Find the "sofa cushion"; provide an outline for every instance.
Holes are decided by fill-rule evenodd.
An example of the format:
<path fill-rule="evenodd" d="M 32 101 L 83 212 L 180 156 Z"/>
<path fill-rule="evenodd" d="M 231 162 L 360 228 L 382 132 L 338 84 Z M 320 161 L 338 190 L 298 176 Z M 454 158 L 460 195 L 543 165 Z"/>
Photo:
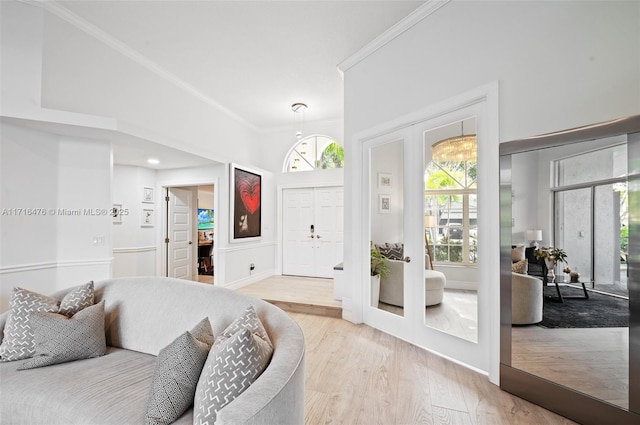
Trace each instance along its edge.
<path fill-rule="evenodd" d="M 260 375 L 268 365 L 273 353 L 273 346 L 253 306 L 249 306 L 242 315 L 235 320 L 217 337 L 209 354 L 197 385 L 194 401 L 194 424 L 202 425 L 215 423 L 218 411 L 235 399 L 251 385 Z"/>
<path fill-rule="evenodd" d="M 15 287 L 10 302 L 10 310 L 4 330 L 4 335 L 0 349 L 0 361 L 13 361 L 32 357 L 34 353 L 33 332 L 30 322 L 30 317 L 33 312 L 57 312 L 59 309 L 59 303 L 56 299 L 34 292 L 21 288 Z"/>
<path fill-rule="evenodd" d="M 397 260 L 403 260 L 403 250 L 404 246 L 403 243 L 386 243 L 383 245 L 375 245 L 376 249 L 380 252 L 382 256 L 388 259 Z"/>
<path fill-rule="evenodd" d="M 512 264 L 512 272 L 523 274 L 527 274 L 527 267 L 528 263 L 527 259 L 524 259 L 517 262 L 513 263 Z"/>
<path fill-rule="evenodd" d="M 512 249 L 511 254 L 513 264 L 514 263 L 521 261 L 525 259 L 525 246 L 523 245 L 521 246 L 517 246 L 513 248 Z"/>
<path fill-rule="evenodd" d="M 185 332 L 160 351 L 155 366 L 145 417 L 145 424 L 163 425 L 172 423 L 182 415 L 193 403 L 196 387 L 205 362 L 213 341 L 213 336 L 209 320 L 205 317 L 194 329 Z"/>
<path fill-rule="evenodd" d="M 56 313 L 44 313 L 36 312 L 31 315 L 31 325 L 33 330 L 35 350 L 34 356 L 20 365 L 19 370 L 24 370 L 84 359 L 102 356 L 106 351 L 104 328 L 104 301 L 95 305 L 85 308 L 70 318 Z"/>

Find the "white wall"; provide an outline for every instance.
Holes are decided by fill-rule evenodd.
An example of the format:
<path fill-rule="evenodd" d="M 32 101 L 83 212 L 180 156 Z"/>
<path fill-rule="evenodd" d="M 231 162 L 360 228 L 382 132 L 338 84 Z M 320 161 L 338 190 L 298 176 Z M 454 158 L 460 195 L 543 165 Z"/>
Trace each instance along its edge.
<path fill-rule="evenodd" d="M 371 240 L 374 244 L 395 243 L 404 242 L 404 222 L 403 217 L 404 193 L 403 189 L 404 181 L 403 165 L 404 165 L 402 141 L 396 141 L 373 147 L 371 151 L 371 203 L 370 207 L 371 223 Z M 379 195 L 390 195 L 391 213 L 380 213 L 379 208 Z M 378 187 L 378 173 L 390 174 L 391 178 L 391 187 Z"/>
<path fill-rule="evenodd" d="M 0 194 L 0 209 L 4 212 L 0 219 L 0 311 L 6 309 L 14 286 L 46 293 L 80 284 L 90 280 L 98 280 L 110 277 L 111 269 L 110 216 L 108 211 L 111 206 L 111 159 L 109 143 L 91 140 L 75 140 L 3 122 L 0 127 L 1 143 L 0 168 L 2 179 Z M 32 208 L 31 212 L 15 212 L 22 208 Z M 104 237 L 98 245 L 93 244 L 96 237 Z"/>
<path fill-rule="evenodd" d="M 496 152 L 495 163 L 478 164 L 488 168 L 498 167 L 497 146 L 499 142 L 583 125 L 638 113 L 640 108 L 640 2 L 462 2 L 454 1 L 447 4 L 350 68 L 345 70 L 345 156 L 347 161 L 345 175 L 346 223 L 345 260 L 346 297 L 353 297 L 353 319 L 361 318 L 363 290 L 352 285 L 364 282 L 358 271 L 364 269 L 365 258 L 359 253 L 361 237 L 357 222 L 363 214 L 360 181 L 362 166 L 359 161 L 361 148 L 354 139 L 354 135 L 495 81 L 500 82 L 499 113 L 491 123 L 499 123 L 499 135 L 479 147 L 479 152 Z M 485 196 L 479 198 L 480 206 L 479 217 L 485 213 L 478 235 L 495 233 L 498 228 L 498 180 L 493 188 L 478 188 L 487 191 Z M 490 367 L 495 378 L 498 364 L 497 339 L 499 324 L 499 315 L 479 312 L 480 320 L 490 320 L 489 336 L 480 328 L 480 338 L 492 337 Z M 490 260 L 493 278 L 479 285 L 494 285 L 498 278 L 498 266 L 495 255 L 479 253 L 480 263 Z M 499 306 L 497 292 L 493 291 L 491 305 Z M 491 253 L 500 251 L 496 238 Z"/>
<path fill-rule="evenodd" d="M 255 146 L 257 135 L 255 131 L 198 97 L 175 85 L 93 37 L 55 16 L 45 13 L 42 91 L 42 107 L 113 117 L 118 120 L 119 129 L 138 136 L 222 162 L 242 160 L 251 164 L 259 162 L 260 152 Z"/>
<path fill-rule="evenodd" d="M 113 204 L 119 204 L 125 210 L 121 217 L 122 221 L 111 225 L 114 262 L 113 269 L 113 277 L 156 275 L 156 258 L 158 247 L 154 228 L 146 227 L 141 227 L 141 208 L 153 208 L 156 213 L 156 226 L 160 226 L 159 207 L 163 194 L 156 191 L 156 170 L 141 167 L 118 165 L 113 166 L 113 185 L 112 194 Z M 144 187 L 154 188 L 154 204 L 142 203 L 142 192 Z"/>

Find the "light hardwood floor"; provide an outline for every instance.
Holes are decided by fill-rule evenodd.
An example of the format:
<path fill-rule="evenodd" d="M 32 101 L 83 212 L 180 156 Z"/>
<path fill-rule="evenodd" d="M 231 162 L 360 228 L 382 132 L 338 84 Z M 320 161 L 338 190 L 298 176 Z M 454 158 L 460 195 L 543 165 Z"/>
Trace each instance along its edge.
<path fill-rule="evenodd" d="M 629 335 L 628 328 L 549 329 L 536 326 L 512 327 L 512 366 L 619 406 L 628 409 L 629 369 Z"/>
<path fill-rule="evenodd" d="M 575 424 L 569 420 L 503 391 L 489 382 L 487 377 L 444 359 L 401 340 L 365 325 L 356 325 L 340 319 L 300 313 L 289 313 L 301 327 L 306 339 L 305 423 L 310 425 L 325 424 L 379 424 L 386 425 L 405 424 L 536 425 Z"/>
<path fill-rule="evenodd" d="M 274 303 L 280 302 L 301 327 L 305 335 L 306 348 L 305 407 L 305 424 L 361 424 L 402 425 L 406 424 L 493 425 L 567 425 L 576 423 L 503 391 L 489 382 L 487 377 L 366 325 L 356 325 L 347 321 L 320 313 L 310 314 L 291 311 L 290 306 L 302 305 L 301 309 L 308 312 L 307 306 L 317 303 L 323 308 L 339 308 L 340 303 L 332 298 L 332 281 L 328 279 L 313 279 L 284 276 L 275 276 L 237 291 L 264 299 L 276 299 Z"/>

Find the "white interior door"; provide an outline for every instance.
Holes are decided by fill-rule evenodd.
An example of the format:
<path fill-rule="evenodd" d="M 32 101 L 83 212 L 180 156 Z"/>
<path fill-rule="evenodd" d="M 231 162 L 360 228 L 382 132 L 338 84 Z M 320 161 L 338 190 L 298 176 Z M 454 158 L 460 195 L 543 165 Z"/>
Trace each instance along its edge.
<path fill-rule="evenodd" d="M 342 260 L 344 233 L 343 219 L 344 199 L 342 187 L 325 187 L 321 188 L 304 188 L 283 190 L 283 274 L 329 278 L 333 276 L 333 267 Z"/>
<path fill-rule="evenodd" d="M 168 232 L 169 236 L 168 251 L 168 265 L 169 277 L 173 277 L 182 279 L 193 280 L 193 243 L 192 239 L 193 235 L 193 194 L 191 190 L 175 188 L 169 188 L 168 217 Z"/>

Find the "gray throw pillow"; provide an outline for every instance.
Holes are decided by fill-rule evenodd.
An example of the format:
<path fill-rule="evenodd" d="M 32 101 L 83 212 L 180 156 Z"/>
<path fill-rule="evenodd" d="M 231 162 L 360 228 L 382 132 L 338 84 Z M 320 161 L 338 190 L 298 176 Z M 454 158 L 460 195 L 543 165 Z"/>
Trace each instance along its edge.
<path fill-rule="evenodd" d="M 29 318 L 30 314 L 34 312 L 58 312 L 65 315 L 70 316 L 94 303 L 94 285 L 92 281 L 70 289 L 61 302 L 47 296 L 18 287 L 14 288 L 10 305 L 10 312 L 4 330 L 4 335 L 0 349 L 0 361 L 11 361 L 32 357 L 34 352 L 33 335 Z"/>
<path fill-rule="evenodd" d="M 32 357 L 34 353 L 33 332 L 31 325 L 31 314 L 35 312 L 58 312 L 58 301 L 54 299 L 44 295 L 21 288 L 15 287 L 10 302 L 10 311 L 5 326 L 3 339 L 0 345 L 0 361 L 13 361 Z"/>
<path fill-rule="evenodd" d="M 182 334 L 166 347 L 161 350 L 156 361 L 145 417 L 145 424 L 161 425 L 170 424 L 179 418 L 193 403 L 197 383 L 213 341 L 213 334 L 209 320 L 206 318 L 197 324 L 195 328 Z"/>
<path fill-rule="evenodd" d="M 94 281 L 89 281 L 88 283 L 74 287 L 68 292 L 60 302 L 59 313 L 69 317 L 83 309 L 94 304 Z"/>
<path fill-rule="evenodd" d="M 216 339 L 206 361 L 196 388 L 196 394 L 194 400 L 194 425 L 214 424 L 217 416 L 217 412 L 240 395 L 257 379 L 267 366 L 273 353 L 273 346 L 263 325 L 252 306 L 249 306 L 242 315 L 232 322 Z"/>
<path fill-rule="evenodd" d="M 34 356 L 21 365 L 17 370 L 23 370 L 101 356 L 106 353 L 106 342 L 104 328 L 104 300 L 97 304 L 86 308 L 77 313 L 73 317 L 69 318 L 63 315 L 54 313 L 32 313 L 31 322 L 34 334 L 35 352 Z"/>

